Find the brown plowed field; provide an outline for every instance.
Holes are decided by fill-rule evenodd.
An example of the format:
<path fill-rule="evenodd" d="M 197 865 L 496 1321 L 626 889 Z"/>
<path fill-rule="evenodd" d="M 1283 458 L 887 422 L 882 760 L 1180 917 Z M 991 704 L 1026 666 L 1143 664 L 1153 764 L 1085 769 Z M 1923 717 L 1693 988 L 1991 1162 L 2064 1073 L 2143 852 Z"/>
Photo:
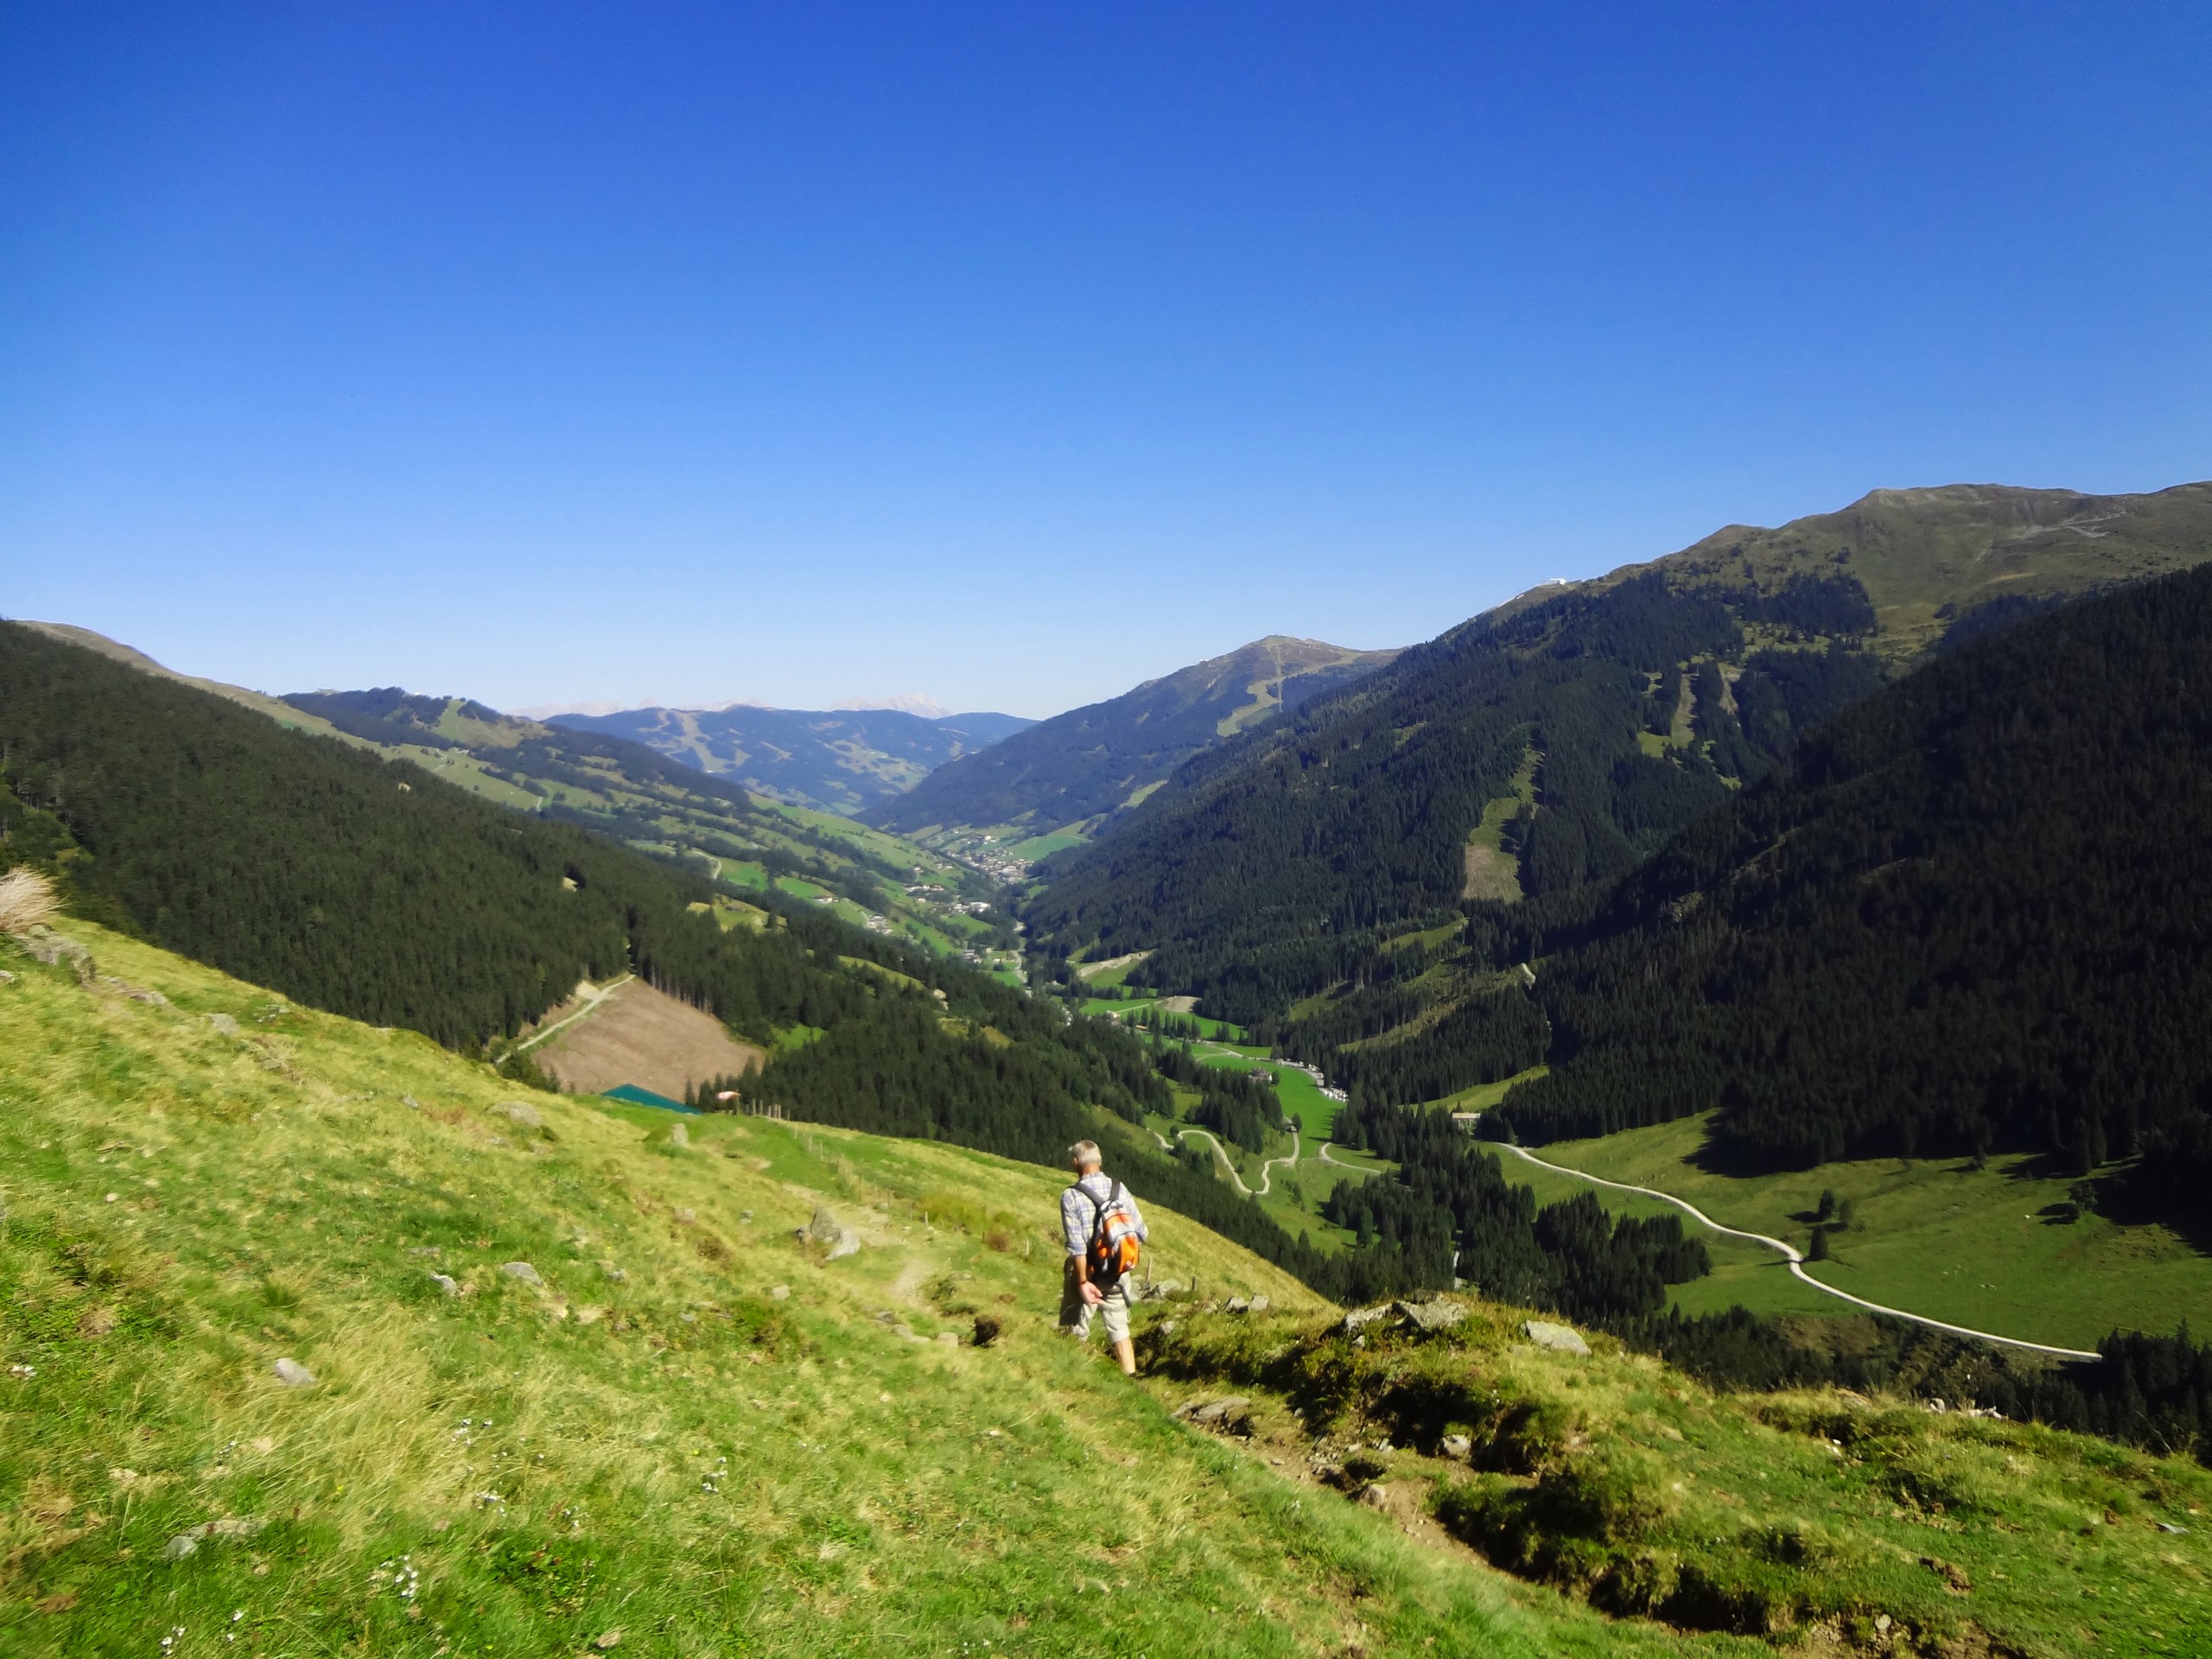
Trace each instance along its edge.
<path fill-rule="evenodd" d="M 634 980 L 608 995 L 594 1012 L 531 1051 L 531 1058 L 568 1090 L 594 1094 L 625 1083 L 680 1100 L 686 1084 L 736 1073 L 765 1058 L 760 1049 L 738 1041 L 713 1016 Z"/>

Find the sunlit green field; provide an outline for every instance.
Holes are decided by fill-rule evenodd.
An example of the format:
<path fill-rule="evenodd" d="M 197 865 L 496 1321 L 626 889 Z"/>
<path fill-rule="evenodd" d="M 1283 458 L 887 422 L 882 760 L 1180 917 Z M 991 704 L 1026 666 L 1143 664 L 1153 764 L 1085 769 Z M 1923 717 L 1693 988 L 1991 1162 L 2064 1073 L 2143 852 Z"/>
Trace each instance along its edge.
<path fill-rule="evenodd" d="M 1832 1236 L 1834 1259 L 1808 1270 L 1852 1294 L 1935 1318 L 2036 1341 L 2086 1349 L 2116 1327 L 2168 1332 L 2185 1319 L 2196 1329 L 2212 1327 L 2212 1262 L 2163 1226 L 2123 1226 L 2092 1214 L 2065 1225 L 2040 1212 L 2066 1199 L 2072 1178 L 2050 1175 L 2018 1156 L 1996 1156 L 1980 1172 L 1963 1160 L 1880 1160 L 1827 1165 L 1813 1170 L 1742 1178 L 1700 1168 L 1703 1118 L 1535 1149 L 1546 1160 L 1681 1196 L 1725 1224 L 1785 1238 L 1804 1249 L 1822 1190 L 1853 1202 L 1854 1229 Z M 1682 1305 L 1698 1309 L 1738 1300 L 1761 1312 L 1836 1312 L 1843 1306 L 1748 1259 L 1738 1272 L 1681 1289 Z M 1607 1205 L 1639 1206 L 1643 1202 L 1596 1188 Z M 1540 1172 L 1509 1162 L 1509 1174 L 1535 1185 Z M 1551 1197 L 1575 1184 L 1554 1176 L 1538 1190 Z"/>

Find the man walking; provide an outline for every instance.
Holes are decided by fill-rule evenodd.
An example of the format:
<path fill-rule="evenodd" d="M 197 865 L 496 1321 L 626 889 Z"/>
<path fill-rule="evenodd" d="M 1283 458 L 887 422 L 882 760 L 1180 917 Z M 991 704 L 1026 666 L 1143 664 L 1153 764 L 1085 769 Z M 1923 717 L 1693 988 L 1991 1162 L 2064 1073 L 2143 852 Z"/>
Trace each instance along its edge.
<path fill-rule="evenodd" d="M 1087 1343 L 1094 1312 L 1102 1313 L 1106 1335 L 1125 1375 L 1134 1376 L 1136 1370 L 1129 1325 L 1130 1304 L 1125 1269 L 1135 1263 L 1138 1244 L 1149 1236 L 1135 1202 L 1120 1183 L 1103 1173 L 1101 1148 L 1088 1139 L 1071 1147 L 1069 1154 L 1076 1181 L 1063 1192 L 1060 1205 L 1066 1256 L 1059 1323 L 1062 1330 Z"/>

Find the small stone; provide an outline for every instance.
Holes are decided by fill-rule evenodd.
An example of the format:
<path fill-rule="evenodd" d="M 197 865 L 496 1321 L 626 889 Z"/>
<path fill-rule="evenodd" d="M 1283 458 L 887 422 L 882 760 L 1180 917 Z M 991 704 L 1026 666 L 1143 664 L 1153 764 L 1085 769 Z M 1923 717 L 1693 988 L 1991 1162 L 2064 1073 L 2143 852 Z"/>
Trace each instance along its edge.
<path fill-rule="evenodd" d="M 521 1128 L 535 1130 L 543 1127 L 543 1116 L 532 1106 L 519 1100 L 497 1103 L 491 1109 Z"/>
<path fill-rule="evenodd" d="M 1441 1454 L 1447 1458 L 1465 1459 L 1471 1456 L 1472 1450 L 1471 1438 L 1465 1435 L 1451 1434 L 1443 1437 L 1440 1444 Z"/>
<path fill-rule="evenodd" d="M 2158 1530 L 2164 1534 L 2180 1535 L 2188 1534 L 2190 1529 L 2185 1527 L 2163 1521 L 2157 1523 Z"/>
<path fill-rule="evenodd" d="M 749 1210 L 741 1211 L 739 1219 L 741 1223 L 750 1224 L 754 1220 L 754 1213 Z"/>
<path fill-rule="evenodd" d="M 429 1275 L 448 1297 L 458 1297 L 461 1293 L 461 1287 L 454 1278 L 443 1273 L 433 1273 Z"/>
<path fill-rule="evenodd" d="M 787 1300 L 791 1294 L 789 1286 L 778 1285 L 772 1287 L 768 1294 L 772 1299 L 779 1301 Z"/>
<path fill-rule="evenodd" d="M 1346 1334 L 1357 1332 L 1368 1325 L 1389 1317 L 1393 1310 L 1388 1304 L 1356 1310 L 1348 1313 L 1343 1321 L 1340 1328 Z"/>
<path fill-rule="evenodd" d="M 620 1644 L 623 1639 L 624 1632 L 620 1627 L 607 1630 L 593 1640 L 592 1646 L 601 1650 L 609 1650 Z"/>
<path fill-rule="evenodd" d="M 311 1371 L 295 1359 L 286 1357 L 276 1358 L 272 1368 L 274 1375 L 288 1387 L 301 1388 L 314 1386 L 317 1380 Z"/>
<path fill-rule="evenodd" d="M 184 1533 L 171 1537 L 159 1553 L 158 1560 L 172 1562 L 182 1560 L 196 1552 L 200 1543 L 199 1538 L 193 1533 Z"/>
<path fill-rule="evenodd" d="M 1357 1496 L 1357 1501 L 1366 1507 L 1377 1510 L 1387 1509 L 1389 1502 L 1389 1489 L 1380 1482 L 1370 1482 L 1361 1490 Z"/>
<path fill-rule="evenodd" d="M 959 1338 L 957 1333 L 950 1332 L 943 1332 L 937 1336 L 936 1341 L 941 1344 L 957 1347 L 959 1344 Z"/>
<path fill-rule="evenodd" d="M 1523 1323 L 1522 1330 L 1525 1336 L 1537 1345 L 1552 1351 L 1573 1355 L 1587 1356 L 1590 1351 L 1583 1337 L 1571 1327 L 1544 1320 L 1529 1320 Z"/>
<path fill-rule="evenodd" d="M 403 1103 L 410 1109 L 419 1111 L 423 1109 L 420 1103 L 410 1095 L 403 1095 L 402 1099 Z"/>
<path fill-rule="evenodd" d="M 687 1148 L 690 1143 L 687 1126 L 680 1122 L 670 1126 L 668 1139 L 671 1146 L 678 1149 Z"/>
<path fill-rule="evenodd" d="M 696 1211 L 687 1207 L 678 1207 L 673 1212 L 673 1218 L 677 1224 L 685 1225 L 694 1224 L 696 1220 Z"/>
<path fill-rule="evenodd" d="M 1245 1313 L 1250 1309 L 1249 1300 L 1242 1295 L 1230 1297 L 1225 1306 L 1225 1311 L 1230 1313 Z"/>
<path fill-rule="evenodd" d="M 1267 1313 L 1271 1306 L 1271 1300 L 1264 1294 L 1254 1295 L 1250 1300 L 1249 1310 L 1251 1313 L 1258 1314 Z"/>
<path fill-rule="evenodd" d="M 626 1273 L 611 1260 L 601 1258 L 596 1264 L 604 1279 L 611 1282 L 623 1282 L 626 1281 Z"/>
<path fill-rule="evenodd" d="M 1190 1402 L 1178 1410 L 1177 1414 L 1198 1426 L 1236 1429 L 1249 1423 L 1249 1400 L 1243 1396 L 1227 1396 L 1215 1400 Z"/>
<path fill-rule="evenodd" d="M 214 1013 L 206 1016 L 207 1022 L 216 1033 L 225 1035 L 238 1035 L 240 1031 L 238 1021 L 230 1014 Z"/>
<path fill-rule="evenodd" d="M 501 1272 L 524 1283 L 542 1288 L 545 1281 L 532 1264 L 523 1261 L 513 1261 L 501 1264 Z"/>

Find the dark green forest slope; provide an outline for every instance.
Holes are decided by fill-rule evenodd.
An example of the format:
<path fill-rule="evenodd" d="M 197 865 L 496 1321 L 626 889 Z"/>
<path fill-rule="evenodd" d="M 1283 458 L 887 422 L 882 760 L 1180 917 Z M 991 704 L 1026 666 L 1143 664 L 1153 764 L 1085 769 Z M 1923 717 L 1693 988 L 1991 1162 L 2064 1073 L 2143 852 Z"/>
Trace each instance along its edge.
<path fill-rule="evenodd" d="M 1586 1135 L 1719 1106 L 1713 1133 L 1726 1151 L 1757 1164 L 1802 1166 L 1851 1156 L 2036 1149 L 2082 1170 L 2147 1148 L 2155 1169 L 2205 1142 L 2212 1096 L 2212 569 L 2200 569 L 2082 602 L 1945 654 L 1805 741 L 1784 779 L 1741 794 L 1626 880 L 1591 920 L 1501 931 L 1490 949 L 1544 953 L 1534 993 L 1552 1024 L 1551 1074 L 1511 1091 L 1503 1116 L 1526 1139 Z M 2208 1188 L 2198 1185 L 2189 1206 L 2205 1219 Z"/>
<path fill-rule="evenodd" d="M 1058 956 L 1151 950 L 1149 983 L 1202 996 L 1205 1011 L 1249 1024 L 1280 1018 L 1299 1000 L 1376 978 L 1376 945 L 1410 931 L 1453 925 L 1487 899 L 1573 892 L 1619 878 L 1695 819 L 1788 758 L 1802 734 L 1940 645 L 2058 596 L 2109 587 L 2212 558 L 2212 486 L 2191 485 L 2150 496 L 2104 498 L 1981 486 L 1874 493 L 1847 510 L 1765 531 L 1733 527 L 1667 559 L 1588 583 L 1541 589 L 1403 654 L 1384 671 L 1186 763 L 1171 783 L 1094 844 L 1054 859 L 1029 916 L 1050 968 Z"/>
<path fill-rule="evenodd" d="M 883 802 L 863 815 L 866 821 L 908 834 L 943 827 L 1018 824 L 1039 830 L 1084 823 L 1120 809 L 1148 786 L 1156 785 L 1191 756 L 1247 727 L 1386 665 L 1395 652 L 1355 652 L 1315 641 L 1273 636 L 1138 687 L 1119 697 L 1064 713 L 933 772 L 906 795 Z"/>

